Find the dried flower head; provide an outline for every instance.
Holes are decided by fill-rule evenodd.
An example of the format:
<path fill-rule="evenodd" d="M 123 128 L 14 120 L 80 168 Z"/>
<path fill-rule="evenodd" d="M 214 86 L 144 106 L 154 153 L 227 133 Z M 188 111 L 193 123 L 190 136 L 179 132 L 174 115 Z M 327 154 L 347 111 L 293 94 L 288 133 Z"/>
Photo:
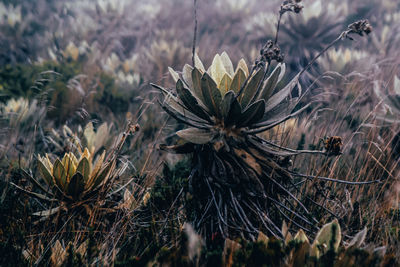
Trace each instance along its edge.
<path fill-rule="evenodd" d="M 267 62 L 269 63 L 275 60 L 278 62 L 283 62 L 284 58 L 284 55 L 281 51 L 280 47 L 271 40 L 268 40 L 264 46 L 261 50 L 260 53 L 262 57 L 261 61 Z"/>
<path fill-rule="evenodd" d="M 338 136 L 334 136 L 327 138 L 325 141 L 325 148 L 328 155 L 340 155 L 341 153 L 342 142 L 342 138 Z"/>
<path fill-rule="evenodd" d="M 348 30 L 344 32 L 343 32 L 342 36 L 343 38 L 347 38 L 351 40 L 354 40 L 348 35 L 354 33 L 361 35 L 360 36 L 371 33 L 373 28 L 372 27 L 367 19 L 363 19 L 355 22 L 349 25 L 348 26 Z"/>
<path fill-rule="evenodd" d="M 287 12 L 292 12 L 299 13 L 303 8 L 303 6 L 299 4 L 302 1 L 300 0 L 285 0 L 281 6 L 280 11 L 280 15 L 282 15 Z"/>

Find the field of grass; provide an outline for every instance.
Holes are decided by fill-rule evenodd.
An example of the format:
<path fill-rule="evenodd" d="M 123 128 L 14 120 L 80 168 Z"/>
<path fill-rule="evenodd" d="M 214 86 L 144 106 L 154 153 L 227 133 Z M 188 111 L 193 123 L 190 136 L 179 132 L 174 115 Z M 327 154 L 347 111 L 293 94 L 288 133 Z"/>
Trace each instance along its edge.
<path fill-rule="evenodd" d="M 357 266 L 400 266 L 400 48 L 400 3 L 396 0 L 268 0 L 65 0 L 0 0 L 0 266 Z"/>

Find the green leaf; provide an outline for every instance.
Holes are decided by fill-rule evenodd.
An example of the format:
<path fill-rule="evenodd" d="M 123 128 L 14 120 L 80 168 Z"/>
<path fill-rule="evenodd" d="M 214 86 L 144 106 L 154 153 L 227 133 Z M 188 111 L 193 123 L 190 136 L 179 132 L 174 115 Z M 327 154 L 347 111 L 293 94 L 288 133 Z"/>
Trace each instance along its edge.
<path fill-rule="evenodd" d="M 258 87 L 264 75 L 264 69 L 260 68 L 250 79 L 243 91 L 240 97 L 240 102 L 242 109 L 245 109 L 256 94 Z"/>
<path fill-rule="evenodd" d="M 281 67 L 279 64 L 265 81 L 263 85 L 262 91 L 260 93 L 259 98 L 268 101 L 269 98 L 273 92 L 279 80 L 280 75 L 281 71 Z"/>
<path fill-rule="evenodd" d="M 221 93 L 221 95 L 225 95 L 230 89 L 231 83 L 232 83 L 232 79 L 230 78 L 228 74 L 225 74 L 221 80 L 220 84 L 219 85 L 219 89 Z"/>
<path fill-rule="evenodd" d="M 238 119 L 237 127 L 241 127 L 248 126 L 261 120 L 264 114 L 265 106 L 265 100 L 261 99 L 250 105 L 243 113 L 240 117 L 239 121 Z"/>
<path fill-rule="evenodd" d="M 182 72 L 183 79 L 188 86 L 189 88 L 193 88 L 192 77 L 193 66 L 192 68 L 189 64 L 185 64 L 183 69 Z"/>
<path fill-rule="evenodd" d="M 73 160 L 70 155 L 70 153 L 66 153 L 63 158 L 62 161 L 63 166 L 65 171 L 66 171 L 67 175 L 67 182 L 68 182 L 70 178 L 74 175 L 76 166 L 74 166 Z"/>
<path fill-rule="evenodd" d="M 236 98 L 235 96 L 231 104 L 228 116 L 227 117 L 225 120 L 225 125 L 226 127 L 235 124 L 235 123 L 240 117 L 242 112 L 241 107 L 239 103 Z"/>
<path fill-rule="evenodd" d="M 311 256 L 315 256 L 318 258 L 320 255 L 320 247 L 326 247 L 326 251 L 322 251 L 322 254 L 330 250 L 337 252 L 339 246 L 341 241 L 341 231 L 340 226 L 336 218 L 332 222 L 324 225 L 317 234 L 317 235 L 312 245 L 311 252 L 313 255 Z"/>
<path fill-rule="evenodd" d="M 184 86 L 183 82 L 179 79 L 176 84 L 177 94 L 178 92 L 179 97 L 188 110 L 202 119 L 206 120 L 207 121 L 211 121 L 210 117 L 208 115 L 198 103 L 196 99 L 188 89 L 184 87 Z"/>
<path fill-rule="evenodd" d="M 222 98 L 220 92 L 217 87 L 217 86 L 212 78 L 206 73 L 205 72 L 201 79 L 201 86 L 202 92 L 204 99 L 204 103 L 209 109 L 214 116 L 219 117 L 220 113 L 219 109 Z"/>
<path fill-rule="evenodd" d="M 243 70 L 242 69 L 238 69 L 235 74 L 232 81 L 231 86 L 231 90 L 233 91 L 237 94 L 239 91 L 241 87 L 246 79 L 246 76 Z"/>
<path fill-rule="evenodd" d="M 271 110 L 279 104 L 287 97 L 289 96 L 293 89 L 297 84 L 299 79 L 299 74 L 297 74 L 284 88 L 276 93 L 268 100 L 266 104 L 266 108 L 265 112 L 267 112 Z"/>
<path fill-rule="evenodd" d="M 221 106 L 221 115 L 223 116 L 224 120 L 226 120 L 229 114 L 230 108 L 231 110 L 231 105 L 235 98 L 235 93 L 232 91 L 228 91 L 225 95 L 222 101 Z"/>
<path fill-rule="evenodd" d="M 38 161 L 38 167 L 39 171 L 44 179 L 45 181 L 50 187 L 54 185 L 53 177 L 50 172 L 45 165 L 44 165 L 40 159 Z"/>
<path fill-rule="evenodd" d="M 201 81 L 202 75 L 200 71 L 198 69 L 194 68 L 191 73 L 192 80 L 193 86 L 193 91 L 196 97 L 202 101 L 204 105 L 204 98 L 202 92 L 201 85 Z"/>
<path fill-rule="evenodd" d="M 178 136 L 192 143 L 197 144 L 205 144 L 211 142 L 215 135 L 215 134 L 208 130 L 206 130 L 195 128 L 186 128 L 188 129 L 181 130 L 176 133 Z"/>
<path fill-rule="evenodd" d="M 85 157 L 83 157 L 80 161 L 77 168 L 77 172 L 79 172 L 81 173 L 83 177 L 83 181 L 86 183 L 88 181 L 90 174 L 90 164 L 87 158 Z"/>
<path fill-rule="evenodd" d="M 93 190 L 95 189 L 101 184 L 107 180 L 108 180 L 110 172 L 115 169 L 116 163 L 114 159 L 112 162 L 107 163 L 105 167 L 100 171 L 98 176 L 93 179 L 93 183 L 86 189 L 90 189 L 89 188 Z"/>
<path fill-rule="evenodd" d="M 62 163 L 61 162 L 58 158 L 55 161 L 53 168 L 53 176 L 55 180 L 56 185 L 64 192 L 65 192 L 66 186 L 67 175 Z"/>
<path fill-rule="evenodd" d="M 83 175 L 79 172 L 76 172 L 72 177 L 68 185 L 67 192 L 67 194 L 73 198 L 73 199 L 78 200 L 80 195 L 81 195 L 85 188 L 85 183 Z"/>

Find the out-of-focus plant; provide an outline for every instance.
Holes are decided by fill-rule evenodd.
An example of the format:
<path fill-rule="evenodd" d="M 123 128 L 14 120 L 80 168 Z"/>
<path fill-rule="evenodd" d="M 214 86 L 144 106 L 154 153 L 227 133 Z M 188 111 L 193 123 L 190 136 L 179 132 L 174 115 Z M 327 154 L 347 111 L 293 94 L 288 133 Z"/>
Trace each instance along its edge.
<path fill-rule="evenodd" d="M 30 123 L 33 123 L 40 119 L 45 112 L 44 107 L 40 107 L 35 99 L 30 102 L 28 99 L 22 98 L 16 99 L 12 99 L 8 100 L 6 104 L 0 104 L 0 113 L 2 118 L 8 121 L 9 125 L 13 128 L 19 125 L 23 125 L 29 120 Z"/>
<path fill-rule="evenodd" d="M 369 52 L 360 50 L 345 48 L 346 49 L 340 48 L 338 49 L 334 49 L 327 51 L 327 53 L 318 59 L 318 63 L 321 67 L 323 71 L 332 71 L 337 72 L 342 74 L 346 74 L 356 70 L 361 71 L 362 66 L 371 66 L 368 64 L 360 64 L 362 65 L 359 69 L 358 66 L 360 61 L 369 57 L 370 57 Z"/>
<path fill-rule="evenodd" d="M 288 16 L 286 22 L 282 26 L 281 38 L 282 44 L 282 50 L 289 56 L 287 56 L 292 68 L 299 69 L 303 66 L 328 44 L 335 39 L 337 33 L 340 29 L 343 22 L 341 19 L 345 14 L 345 7 L 319 0 L 315 0 L 311 3 L 305 2 L 306 7 L 301 11 L 299 16 Z"/>
<path fill-rule="evenodd" d="M 168 66 L 176 66 L 186 61 L 190 54 L 190 50 L 181 42 L 177 40 L 170 41 L 173 32 L 169 31 L 162 31 L 157 34 L 158 38 L 152 43 L 148 49 L 144 52 L 146 56 L 155 67 L 153 74 L 156 74 L 158 78 L 162 78 L 168 71 Z"/>
<path fill-rule="evenodd" d="M 267 237 L 260 232 L 257 242 L 242 245 L 234 241 L 225 242 L 225 247 L 224 251 L 230 251 L 224 255 L 224 263 L 231 263 L 226 266 L 232 266 L 232 259 L 235 264 L 238 263 L 254 266 L 268 265 L 273 266 L 279 266 L 283 265 L 294 266 L 351 266 L 358 264 L 367 266 L 381 264 L 383 265 L 396 262 L 391 254 L 389 254 L 384 247 L 370 248 L 363 247 L 367 233 L 367 227 L 359 232 L 351 239 L 343 245 L 341 230 L 338 221 L 336 220 L 324 225 L 320 230 L 312 243 L 310 243 L 309 239 L 303 230 L 298 231 L 293 237 L 288 231 L 285 231 L 285 241 L 280 241 Z"/>

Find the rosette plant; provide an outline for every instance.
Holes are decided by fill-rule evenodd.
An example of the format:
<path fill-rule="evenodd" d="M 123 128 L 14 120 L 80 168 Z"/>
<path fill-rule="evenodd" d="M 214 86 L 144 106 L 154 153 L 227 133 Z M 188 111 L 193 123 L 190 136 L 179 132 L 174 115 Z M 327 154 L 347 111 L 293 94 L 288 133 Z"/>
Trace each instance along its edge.
<path fill-rule="evenodd" d="M 42 179 L 35 179 L 25 171 L 21 170 L 24 177 L 31 181 L 33 185 L 41 191 L 41 193 L 26 190 L 14 184 L 15 187 L 29 195 L 43 201 L 57 204 L 57 206 L 47 210 L 35 213 L 34 215 L 49 216 L 56 213 L 62 208 L 67 210 L 84 206 L 87 208 L 89 204 L 99 203 L 103 203 L 109 194 L 114 184 L 116 178 L 120 176 L 126 168 L 122 167 L 117 167 L 117 157 L 128 135 L 138 130 L 138 126 L 130 123 L 127 129 L 119 139 L 116 147 L 106 156 L 105 150 L 96 157 L 87 147 L 82 150 L 78 147 L 78 153 L 69 152 L 65 153 L 62 159 L 58 158 L 51 160 L 48 154 L 44 156 L 38 155 L 38 170 Z"/>
<path fill-rule="evenodd" d="M 298 151 L 286 148 L 260 138 L 257 134 L 270 129 L 294 117 L 308 107 L 309 103 L 293 112 L 294 107 L 299 103 L 299 98 L 291 98 L 291 92 L 298 83 L 298 75 L 285 86 L 279 86 L 285 72 L 285 65 L 280 63 L 268 74 L 268 67 L 263 64 L 256 66 L 249 72 L 247 65 L 242 58 L 234 69 L 228 54 L 224 53 L 215 55 L 211 66 L 207 71 L 196 54 L 194 67 L 185 64 L 181 75 L 170 69 L 171 74 L 176 82 L 176 95 L 166 89 L 153 84 L 153 86 L 161 90 L 166 97 L 160 106 L 171 116 L 189 127 L 175 133 L 186 142 L 180 145 L 172 146 L 161 145 L 161 148 L 179 153 L 193 153 L 193 170 L 190 176 L 190 189 L 195 201 L 194 226 L 207 237 L 217 232 L 225 237 L 243 233 L 248 237 L 254 238 L 261 228 L 278 237 L 283 237 L 279 227 L 284 219 L 288 219 L 300 227 L 308 230 L 314 228 L 314 221 L 305 207 L 294 195 L 293 190 L 296 190 L 292 172 L 288 170 L 288 156 L 303 153 L 325 153 L 321 151 Z"/>
<path fill-rule="evenodd" d="M 372 28 L 367 20 L 361 20 L 351 24 L 288 83 L 283 86 L 282 82 L 285 72 L 285 64 L 281 64 L 283 57 L 277 44 L 278 33 L 274 41 L 267 41 L 260 53 L 261 55 L 250 71 L 242 58 L 235 69 L 229 57 L 225 52 L 215 56 L 211 65 L 207 71 L 197 55 L 193 55 L 193 66 L 185 65 L 181 74 L 169 68 L 176 83 L 176 94 L 155 84 L 151 84 L 163 93 L 165 98 L 160 104 L 165 111 L 179 122 L 189 127 L 175 133 L 184 140 L 183 144 L 170 146 L 160 145 L 163 149 L 179 153 L 192 153 L 192 171 L 189 178 L 189 189 L 193 197 L 192 224 L 208 240 L 219 234 L 229 238 L 240 236 L 254 240 L 260 229 L 280 239 L 284 236 L 279 227 L 285 219 L 294 227 L 315 233 L 317 221 L 297 196 L 302 194 L 299 187 L 307 179 L 316 179 L 354 184 L 356 183 L 323 177 L 300 174 L 289 169 L 291 156 L 303 153 L 331 155 L 340 155 L 341 141 L 337 145 L 334 152 L 325 151 L 294 150 L 261 138 L 258 134 L 271 129 L 295 117 L 312 104 L 301 105 L 302 93 L 299 77 L 313 64 L 320 55 L 342 39 L 353 39 L 350 35 L 355 34 L 362 36 L 371 32 Z M 297 1 L 285 1 L 281 6 L 279 21 L 285 12 L 299 12 L 302 8 Z M 296 87 L 298 97 L 293 97 L 292 91 Z M 272 70 L 273 62 L 279 62 Z M 372 182 L 357 182 L 358 185 Z"/>

